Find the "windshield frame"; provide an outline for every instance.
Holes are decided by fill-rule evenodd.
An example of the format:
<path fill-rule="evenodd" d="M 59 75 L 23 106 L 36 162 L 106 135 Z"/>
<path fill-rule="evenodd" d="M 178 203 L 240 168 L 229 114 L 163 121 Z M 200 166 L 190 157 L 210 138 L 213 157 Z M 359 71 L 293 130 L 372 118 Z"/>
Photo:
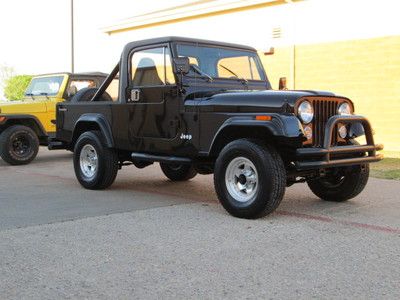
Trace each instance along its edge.
<path fill-rule="evenodd" d="M 212 80 L 228 81 L 232 81 L 245 80 L 245 81 L 258 83 L 263 82 L 268 82 L 268 78 L 261 60 L 256 50 L 250 50 L 246 48 L 232 47 L 227 46 L 223 45 L 213 44 L 200 43 L 182 42 L 176 42 L 172 44 L 173 57 L 184 57 L 179 54 L 178 48 L 180 45 L 196 47 L 214 48 L 225 49 L 231 51 L 235 51 L 252 54 L 248 56 L 254 58 L 254 63 L 256 64 L 256 68 L 259 74 L 261 79 L 255 79 L 245 78 L 237 77 L 239 78 L 225 77 L 221 77 L 213 76 L 213 74 L 209 74 L 212 78 Z M 185 77 L 192 78 L 198 78 L 203 76 L 185 74 Z"/>
<path fill-rule="evenodd" d="M 55 75 L 35 76 L 33 77 L 29 84 L 24 93 L 24 97 L 58 97 L 63 94 L 62 93 L 66 84 L 66 79 L 67 75 L 63 74 L 53 74 Z M 37 94 L 36 93 L 32 95 L 32 90 L 28 90 L 31 88 L 33 82 L 37 80 L 49 79 L 52 78 L 61 78 L 58 89 L 56 92 L 48 93 L 45 92 Z"/>

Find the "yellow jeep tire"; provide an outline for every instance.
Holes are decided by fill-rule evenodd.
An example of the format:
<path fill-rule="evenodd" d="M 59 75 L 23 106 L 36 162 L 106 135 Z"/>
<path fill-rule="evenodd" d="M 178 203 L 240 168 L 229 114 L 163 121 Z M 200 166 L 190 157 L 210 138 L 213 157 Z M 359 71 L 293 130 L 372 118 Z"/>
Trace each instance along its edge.
<path fill-rule="evenodd" d="M 12 165 L 20 165 L 29 164 L 37 155 L 39 148 L 39 140 L 35 132 L 30 128 L 26 126 L 18 125 L 13 126 L 9 127 L 2 132 L 0 136 L 0 155 L 3 160 L 8 163 Z"/>

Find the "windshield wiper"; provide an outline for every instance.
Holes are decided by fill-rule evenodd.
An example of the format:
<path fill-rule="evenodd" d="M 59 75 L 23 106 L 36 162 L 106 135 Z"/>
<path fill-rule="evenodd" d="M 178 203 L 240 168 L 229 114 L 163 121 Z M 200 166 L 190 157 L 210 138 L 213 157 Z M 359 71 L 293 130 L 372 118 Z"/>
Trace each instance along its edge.
<path fill-rule="evenodd" d="M 34 96 L 33 98 L 34 94 L 32 93 L 26 93 L 25 96 L 29 96 L 33 99 L 31 100 L 35 100 Z"/>
<path fill-rule="evenodd" d="M 209 82 L 212 82 L 213 80 L 213 78 L 209 75 L 203 71 L 198 67 L 195 65 L 190 65 L 191 69 L 192 67 L 193 69 L 194 70 L 199 74 L 207 78 Z"/>
<path fill-rule="evenodd" d="M 46 96 L 47 100 L 51 99 L 48 97 L 48 93 L 46 92 L 41 92 L 40 95 L 42 95 Z"/>
<path fill-rule="evenodd" d="M 239 81 L 247 85 L 248 81 L 248 80 L 242 77 L 240 77 L 233 71 L 223 65 L 219 64 L 219 66 L 220 66 L 227 71 L 237 78 Z"/>

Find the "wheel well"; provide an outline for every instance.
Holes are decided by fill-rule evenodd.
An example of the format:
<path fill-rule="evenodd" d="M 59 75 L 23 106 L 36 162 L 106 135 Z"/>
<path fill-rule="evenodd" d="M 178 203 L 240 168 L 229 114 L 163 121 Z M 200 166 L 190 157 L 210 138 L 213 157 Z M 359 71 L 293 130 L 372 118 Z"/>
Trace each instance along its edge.
<path fill-rule="evenodd" d="M 230 126 L 222 129 L 218 134 L 218 135 L 214 141 L 210 151 L 210 156 L 214 157 L 218 156 L 222 149 L 229 143 L 235 140 L 243 138 L 263 140 L 264 141 L 273 142 L 275 138 L 269 129 L 265 127 L 259 126 L 254 127 L 238 126 Z"/>
<path fill-rule="evenodd" d="M 18 125 L 22 125 L 28 127 L 34 131 L 37 135 L 39 138 L 43 138 L 47 137 L 47 133 L 43 130 L 39 124 L 37 124 L 37 121 L 33 119 L 9 119 L 2 127 L 2 131 L 12 126 Z"/>
<path fill-rule="evenodd" d="M 71 142 L 71 148 L 73 149 L 75 145 L 76 142 L 80 136 L 82 134 L 87 131 L 91 131 L 96 130 L 101 131 L 101 129 L 99 125 L 95 122 L 85 121 L 81 121 L 76 125 Z"/>

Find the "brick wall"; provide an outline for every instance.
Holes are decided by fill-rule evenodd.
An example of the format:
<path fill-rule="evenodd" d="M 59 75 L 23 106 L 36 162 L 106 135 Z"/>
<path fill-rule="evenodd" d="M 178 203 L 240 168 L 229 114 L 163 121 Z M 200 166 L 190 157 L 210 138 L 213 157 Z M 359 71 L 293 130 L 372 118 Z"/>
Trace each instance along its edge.
<path fill-rule="evenodd" d="M 289 89 L 294 83 L 295 89 L 303 89 L 326 90 L 348 97 L 355 103 L 357 114 L 366 115 L 370 120 L 376 133 L 375 141 L 385 144 L 385 150 L 392 151 L 400 151 L 400 35 L 370 39 L 334 42 L 321 44 L 295 45 L 295 61 L 293 73 L 293 47 L 284 47 L 275 49 L 275 55 L 261 56 L 274 90 L 278 87 L 279 77 L 287 77 Z"/>

